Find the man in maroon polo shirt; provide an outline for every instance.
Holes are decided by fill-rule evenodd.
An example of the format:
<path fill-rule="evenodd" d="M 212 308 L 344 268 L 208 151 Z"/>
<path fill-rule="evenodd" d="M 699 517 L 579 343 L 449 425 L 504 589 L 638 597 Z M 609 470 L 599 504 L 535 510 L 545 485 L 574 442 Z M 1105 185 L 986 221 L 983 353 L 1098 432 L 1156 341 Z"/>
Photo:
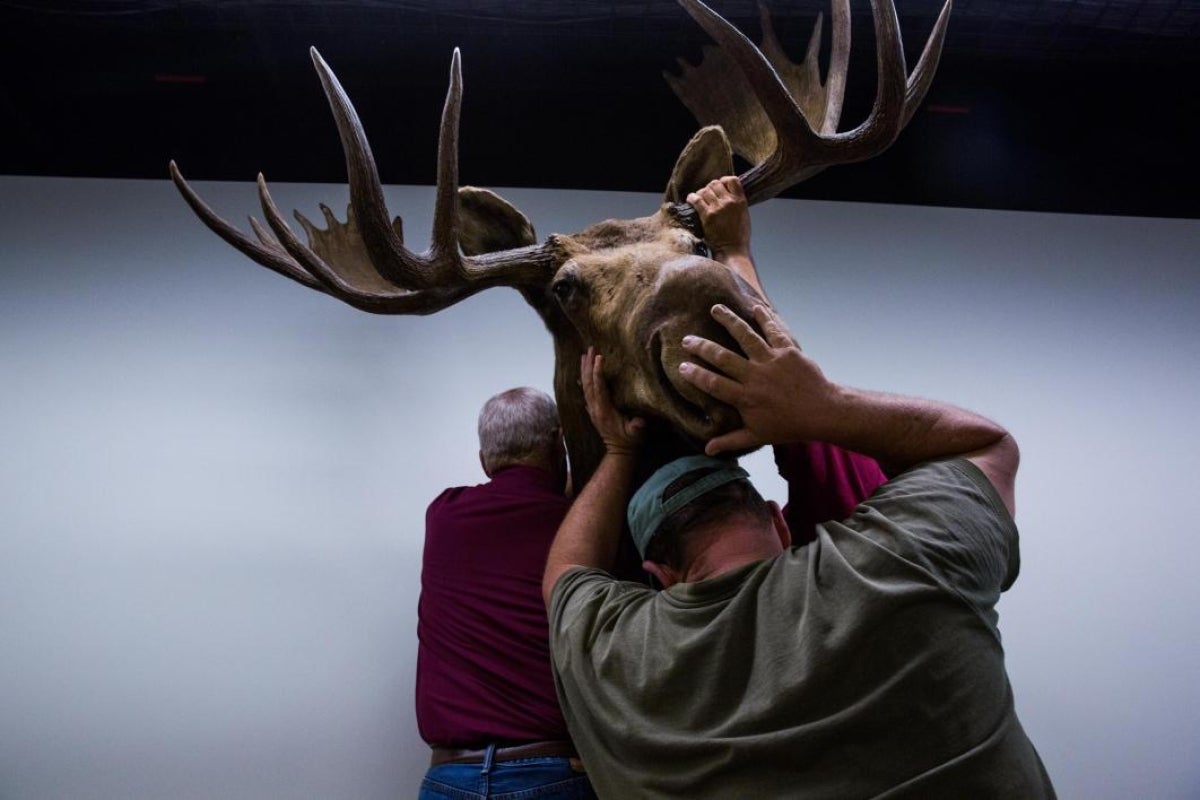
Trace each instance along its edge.
<path fill-rule="evenodd" d="M 432 748 L 431 766 L 422 783 L 421 799 L 476 797 L 522 790 L 539 790 L 532 798 L 595 798 L 574 751 L 557 700 L 550 666 L 547 619 L 540 586 L 547 550 L 571 502 L 564 493 L 567 480 L 566 459 L 555 403 L 536 389 L 515 388 L 494 396 L 484 405 L 479 418 L 480 461 L 490 481 L 480 485 L 447 489 L 428 506 L 419 611 L 416 710 L 421 736 Z"/>

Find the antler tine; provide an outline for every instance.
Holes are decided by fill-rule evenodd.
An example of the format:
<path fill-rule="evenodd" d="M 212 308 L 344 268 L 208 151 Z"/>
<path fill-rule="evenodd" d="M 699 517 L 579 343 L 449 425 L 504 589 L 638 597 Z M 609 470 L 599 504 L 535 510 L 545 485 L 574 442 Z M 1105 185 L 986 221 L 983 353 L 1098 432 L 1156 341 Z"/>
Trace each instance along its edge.
<path fill-rule="evenodd" d="M 902 127 L 906 126 L 925 96 L 931 84 L 939 63 L 951 11 L 953 0 L 946 0 L 924 49 L 908 82 Z"/>
<path fill-rule="evenodd" d="M 236 249 L 256 262 L 307 287 L 325 292 L 323 284 L 307 272 L 282 249 L 268 240 L 252 217 L 250 221 L 260 241 L 253 240 L 214 212 L 187 183 L 174 160 L 170 160 L 169 167 L 171 178 L 182 195 L 195 214 L 217 235 Z"/>
<path fill-rule="evenodd" d="M 448 259 L 456 274 L 466 278 L 459 252 L 457 232 L 458 216 L 458 138 L 462 99 L 461 57 L 459 48 L 455 47 L 452 55 L 449 84 L 439 131 L 436 197 L 430 253 L 439 259 Z"/>
<path fill-rule="evenodd" d="M 825 83 L 827 99 L 826 113 L 820 133 L 827 134 L 836 132 L 840 119 L 846 86 L 851 42 L 851 20 L 849 0 L 834 0 L 832 6 L 831 23 L 832 33 L 829 72 Z"/>
<path fill-rule="evenodd" d="M 492 286 L 542 283 L 553 271 L 555 264 L 552 245 L 541 244 L 467 256 L 461 254 L 460 219 L 460 200 L 458 174 L 458 143 L 463 91 L 460 49 L 453 49 L 450 73 L 450 80 L 439 131 L 437 184 L 431 247 L 428 252 L 440 281 L 464 281 L 474 287 L 472 291 Z"/>
<path fill-rule="evenodd" d="M 314 46 L 310 54 L 334 116 L 344 150 L 352 206 L 360 224 L 363 239 L 372 262 L 383 276 L 397 285 L 417 289 L 426 288 L 434 284 L 434 278 L 406 248 L 391 226 L 380 180 L 367 137 L 352 103 L 334 74 Z"/>
<path fill-rule="evenodd" d="M 824 15 L 819 13 L 813 27 L 804 59 L 800 66 L 791 62 L 779 41 L 766 2 L 758 2 L 762 39 L 760 49 L 775 70 L 809 122 L 810 127 L 823 134 L 836 132 L 842 109 L 846 80 L 846 67 L 849 55 L 850 29 L 849 0 L 833 0 L 832 27 L 833 31 L 828 79 L 822 82 L 819 61 L 822 38 Z"/>

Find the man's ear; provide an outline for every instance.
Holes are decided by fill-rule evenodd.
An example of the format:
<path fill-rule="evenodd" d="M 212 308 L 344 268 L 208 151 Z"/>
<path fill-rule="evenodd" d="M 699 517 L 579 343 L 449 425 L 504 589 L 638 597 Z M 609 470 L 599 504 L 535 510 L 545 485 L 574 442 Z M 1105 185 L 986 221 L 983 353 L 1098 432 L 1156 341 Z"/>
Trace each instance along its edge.
<path fill-rule="evenodd" d="M 772 523 L 778 536 L 782 546 L 785 550 L 791 547 L 792 541 L 792 535 L 788 525 L 777 502 L 772 500 L 767 502 L 771 510 L 772 518 Z"/>
<path fill-rule="evenodd" d="M 492 474 L 488 467 L 483 454 L 482 449 L 479 452 L 479 461 L 485 475 L 490 479 L 492 476 Z"/>
<path fill-rule="evenodd" d="M 668 565 L 655 562 L 646 559 L 642 564 L 642 568 L 657 579 L 664 589 L 667 589 L 680 581 L 681 575 L 673 568 Z"/>

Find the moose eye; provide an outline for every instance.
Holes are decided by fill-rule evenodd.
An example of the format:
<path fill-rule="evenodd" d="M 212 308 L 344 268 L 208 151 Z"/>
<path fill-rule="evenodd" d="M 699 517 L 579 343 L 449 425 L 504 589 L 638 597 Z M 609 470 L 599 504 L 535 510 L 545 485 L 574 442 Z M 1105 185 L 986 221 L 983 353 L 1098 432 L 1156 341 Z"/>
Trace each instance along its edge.
<path fill-rule="evenodd" d="M 557 280 L 553 284 L 551 289 L 560 302 L 565 302 L 571 297 L 576 287 L 576 281 L 568 277 Z"/>
<path fill-rule="evenodd" d="M 712 259 L 712 251 L 708 244 L 703 239 L 696 239 L 693 244 L 693 253 L 702 257 Z"/>

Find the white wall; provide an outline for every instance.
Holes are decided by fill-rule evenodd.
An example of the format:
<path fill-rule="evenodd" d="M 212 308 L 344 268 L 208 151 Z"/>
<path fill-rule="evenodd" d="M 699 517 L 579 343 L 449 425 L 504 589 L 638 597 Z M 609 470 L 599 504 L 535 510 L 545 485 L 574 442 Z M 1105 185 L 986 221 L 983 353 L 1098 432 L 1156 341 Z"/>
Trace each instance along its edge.
<path fill-rule="evenodd" d="M 513 291 L 493 290 L 431 318 L 373 318 L 278 277 L 237 255 L 194 220 L 169 183 L 0 177 L 0 796 L 7 798 L 394 798 L 414 795 L 426 756 L 412 713 L 416 604 L 424 506 L 445 485 L 480 482 L 473 431 L 477 408 L 492 392 L 516 384 L 550 387 L 551 348 L 541 325 Z M 774 200 L 754 212 L 756 254 L 769 292 L 807 348 L 835 380 L 945 399 L 991 414 L 1015 431 L 1024 452 L 1018 496 L 1025 568 L 1000 609 L 1019 712 L 1064 798 L 1193 798 L 1200 795 L 1200 627 L 1192 620 L 1200 599 L 1200 531 L 1193 511 L 1200 440 L 1195 419 L 1200 383 L 1200 222 L 1061 216 Z M 569 232 L 602 217 L 648 214 L 657 200 L 649 195 L 515 190 L 505 194 L 530 214 L 540 233 Z M 431 190 L 396 187 L 388 195 L 421 248 L 429 227 Z M 250 184 L 200 184 L 205 196 L 232 219 L 242 219 L 255 201 Z M 317 201 L 344 206 L 342 187 L 278 186 L 277 200 L 316 216 Z M 751 466 L 769 497 L 783 494 L 765 456 Z"/>

